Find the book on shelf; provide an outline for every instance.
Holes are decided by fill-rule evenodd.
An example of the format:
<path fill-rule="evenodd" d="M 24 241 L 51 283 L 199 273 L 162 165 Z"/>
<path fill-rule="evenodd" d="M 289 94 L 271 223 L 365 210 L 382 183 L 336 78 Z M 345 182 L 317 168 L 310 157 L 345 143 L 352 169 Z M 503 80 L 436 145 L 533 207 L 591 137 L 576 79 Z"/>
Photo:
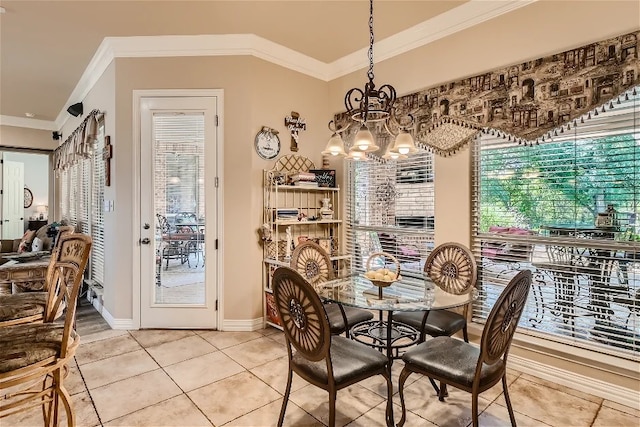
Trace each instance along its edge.
<path fill-rule="evenodd" d="M 306 172 L 299 172 L 290 176 L 290 180 L 295 183 L 296 182 L 302 181 L 311 182 L 315 182 L 315 175 L 314 173 Z"/>
<path fill-rule="evenodd" d="M 317 182 L 305 181 L 296 181 L 298 182 L 294 182 L 294 186 L 303 187 L 318 187 L 318 183 Z"/>

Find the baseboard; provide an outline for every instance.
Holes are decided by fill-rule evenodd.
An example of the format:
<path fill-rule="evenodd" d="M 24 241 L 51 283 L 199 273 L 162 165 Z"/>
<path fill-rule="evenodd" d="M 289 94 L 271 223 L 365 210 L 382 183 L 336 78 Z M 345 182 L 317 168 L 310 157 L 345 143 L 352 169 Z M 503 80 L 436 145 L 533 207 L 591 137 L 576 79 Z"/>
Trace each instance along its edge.
<path fill-rule="evenodd" d="M 261 316 L 260 318 L 244 320 L 223 320 L 222 327 L 217 328 L 220 330 L 223 331 L 247 332 L 259 330 L 264 328 L 264 320 Z"/>
<path fill-rule="evenodd" d="M 603 381 L 562 369 L 541 363 L 522 357 L 510 354 L 508 360 L 508 367 L 527 374 L 590 394 L 633 408 L 640 411 L 640 392 L 636 390 L 625 388 Z"/>
<path fill-rule="evenodd" d="M 95 297 L 90 300 L 96 311 L 98 311 L 112 329 L 119 330 L 128 330 L 139 329 L 133 326 L 133 319 L 120 319 L 114 318 L 108 310 L 103 306 L 102 301 L 100 297 Z"/>

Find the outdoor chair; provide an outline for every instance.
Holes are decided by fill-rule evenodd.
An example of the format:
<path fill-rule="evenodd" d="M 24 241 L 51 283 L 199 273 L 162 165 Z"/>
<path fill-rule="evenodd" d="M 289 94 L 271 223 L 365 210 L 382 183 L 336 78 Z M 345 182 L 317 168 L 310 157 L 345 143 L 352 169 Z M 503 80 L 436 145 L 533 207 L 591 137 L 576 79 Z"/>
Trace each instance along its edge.
<path fill-rule="evenodd" d="M 7 295 L 0 295 L 0 327 L 36 322 L 40 323 L 45 319 L 46 306 L 48 299 L 48 292 L 53 276 L 57 250 L 59 250 L 59 243 L 62 237 L 73 233 L 74 228 L 70 226 L 59 226 L 58 233 L 55 242 L 45 278 L 44 289 L 40 292 L 24 292 Z M 62 314 L 60 309 L 57 317 Z"/>
<path fill-rule="evenodd" d="M 424 272 L 435 284 L 448 293 L 460 295 L 469 292 L 476 285 L 477 269 L 475 258 L 468 248 L 460 244 L 450 242 L 438 246 L 430 254 L 425 263 Z M 462 314 L 446 310 L 439 310 L 420 312 L 402 312 L 394 313 L 394 320 L 409 325 L 420 331 L 420 342 L 424 341 L 426 334 L 433 337 L 444 336 L 450 336 L 462 330 L 464 341 L 468 343 L 467 320 L 468 305 L 466 305 Z"/>
<path fill-rule="evenodd" d="M 387 382 L 387 396 L 386 415 L 387 425 L 391 424 L 392 387 L 387 358 L 384 354 L 370 347 L 342 336 L 331 334 L 329 323 L 323 304 L 311 284 L 292 268 L 280 267 L 273 274 L 273 289 L 277 310 L 282 321 L 288 355 L 288 379 L 278 422 L 278 426 L 282 426 L 291 389 L 293 372 L 308 382 L 327 391 L 329 395 L 329 427 L 335 427 L 337 391 L 368 378 L 381 374 Z"/>
<path fill-rule="evenodd" d="M 310 241 L 306 241 L 299 244 L 294 250 L 292 254 L 290 265 L 293 269 L 302 275 L 316 290 L 324 283 L 335 278 L 335 273 L 329 255 L 316 243 Z M 324 307 L 328 317 L 332 334 L 340 334 L 344 332 L 348 338 L 350 328 L 355 324 L 373 319 L 373 313 L 367 310 L 353 307 L 345 307 L 340 304 L 332 303 L 325 303 Z"/>
<path fill-rule="evenodd" d="M 175 229 L 170 224 L 165 216 L 160 214 L 156 214 L 159 229 L 161 233 L 162 242 L 158 250 L 158 254 L 160 257 L 160 265 L 166 259 L 165 270 L 167 270 L 169 266 L 169 260 L 178 259 L 183 264 L 188 261 L 188 253 L 185 243 L 185 239 L 182 233 L 177 233 Z"/>
<path fill-rule="evenodd" d="M 512 279 L 498 298 L 486 320 L 479 347 L 452 337 L 437 337 L 420 344 L 403 355 L 404 366 L 399 379 L 399 393 L 402 409 L 402 416 L 397 427 L 402 427 L 406 420 L 406 408 L 404 398 L 404 388 L 407 378 L 414 372 L 424 375 L 472 394 L 472 421 L 474 427 L 478 427 L 478 395 L 501 381 L 512 427 L 516 423 L 507 388 L 506 367 L 509 348 L 519 320 L 524 308 L 531 284 L 531 271 L 523 270 Z M 444 401 L 443 387 L 440 387 L 439 400 Z"/>
<path fill-rule="evenodd" d="M 64 385 L 64 380 L 69 371 L 68 364 L 72 359 L 79 344 L 79 337 L 74 328 L 77 300 L 91 248 L 91 237 L 81 234 L 71 234 L 60 238 L 59 248 L 56 253 L 49 286 L 44 323 L 34 323 L 0 327 L 0 418 L 29 410 L 37 406 L 41 406 L 45 426 L 58 425 L 59 407 L 60 402 L 64 406 L 69 427 L 75 426 L 76 422 L 70 396 Z M 63 306 L 65 307 L 64 323 L 54 322 L 56 315 Z"/>

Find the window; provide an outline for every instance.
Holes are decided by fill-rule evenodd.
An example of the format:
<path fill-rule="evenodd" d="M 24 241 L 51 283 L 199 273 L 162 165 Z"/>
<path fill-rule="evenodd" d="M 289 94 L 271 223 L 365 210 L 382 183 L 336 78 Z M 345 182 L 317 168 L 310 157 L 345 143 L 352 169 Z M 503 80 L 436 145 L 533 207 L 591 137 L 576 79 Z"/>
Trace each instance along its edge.
<path fill-rule="evenodd" d="M 396 257 L 401 264 L 403 275 L 421 277 L 424 263 L 428 254 L 433 247 L 434 214 L 433 159 L 432 154 L 423 151 L 401 161 L 384 163 L 378 160 L 371 160 L 367 162 L 349 162 L 347 170 L 346 219 L 347 252 L 354 255 L 354 269 L 364 269 L 366 261 L 372 253 L 384 251 Z"/>
<path fill-rule="evenodd" d="M 102 120 L 98 127 L 98 136 L 94 144 L 90 156 L 86 158 L 81 158 L 59 173 L 59 178 L 61 194 L 60 203 L 61 219 L 75 227 L 77 231 L 91 236 L 93 241 L 89 267 L 86 271 L 89 278 L 101 284 L 104 283 L 104 178 L 105 170 L 102 156 L 104 147 L 104 125 Z"/>
<path fill-rule="evenodd" d="M 638 306 L 640 294 L 640 126 L 640 95 L 623 95 L 613 109 L 588 119 L 571 122 L 571 128 L 557 129 L 558 135 L 532 147 L 515 144 L 505 139 L 484 135 L 475 148 L 474 195 L 474 249 L 480 262 L 479 284 L 482 296 L 474 306 L 474 320 L 482 322 L 502 288 L 517 270 L 532 269 L 534 279 L 525 314 L 521 318 L 521 330 L 526 333 L 543 335 L 547 338 L 640 361 L 639 317 Z"/>

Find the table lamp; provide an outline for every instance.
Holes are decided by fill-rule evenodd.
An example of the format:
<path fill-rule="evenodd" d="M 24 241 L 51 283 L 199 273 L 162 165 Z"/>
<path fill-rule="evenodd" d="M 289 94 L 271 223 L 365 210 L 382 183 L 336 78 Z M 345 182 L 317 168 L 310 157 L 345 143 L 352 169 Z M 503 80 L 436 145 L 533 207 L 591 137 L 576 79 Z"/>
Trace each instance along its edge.
<path fill-rule="evenodd" d="M 36 211 L 38 214 L 38 219 L 42 220 L 46 219 L 47 216 L 48 206 L 44 205 L 39 205 L 36 207 Z"/>

